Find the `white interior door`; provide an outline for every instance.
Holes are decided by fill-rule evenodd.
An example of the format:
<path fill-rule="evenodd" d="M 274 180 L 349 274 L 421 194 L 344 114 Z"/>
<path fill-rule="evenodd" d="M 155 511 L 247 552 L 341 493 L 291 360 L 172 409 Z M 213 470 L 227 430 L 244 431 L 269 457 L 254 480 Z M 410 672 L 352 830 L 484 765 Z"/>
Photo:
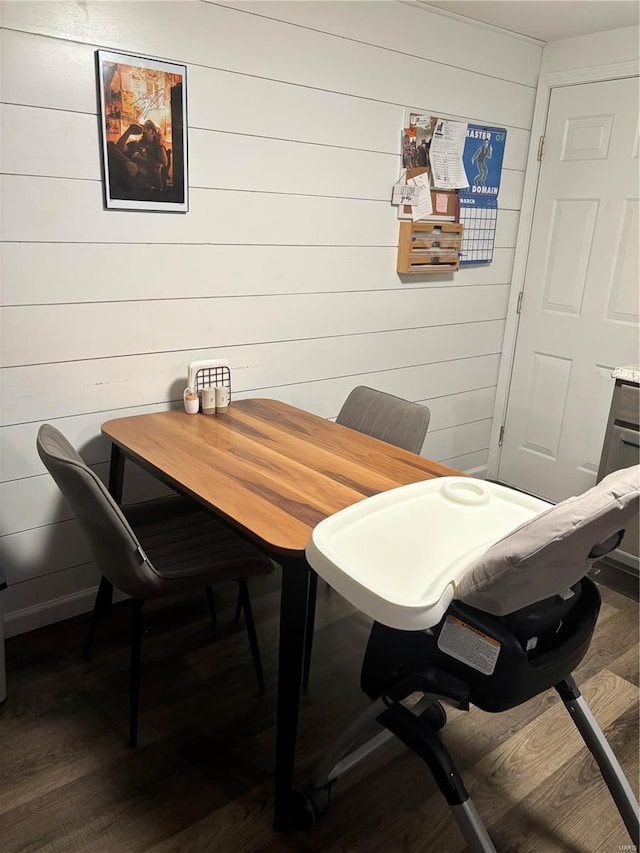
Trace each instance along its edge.
<path fill-rule="evenodd" d="M 639 178 L 638 77 L 552 89 L 516 346 L 498 474 L 500 480 L 555 502 L 583 491 L 595 483 L 613 387 L 612 368 L 638 362 L 639 332 Z"/>

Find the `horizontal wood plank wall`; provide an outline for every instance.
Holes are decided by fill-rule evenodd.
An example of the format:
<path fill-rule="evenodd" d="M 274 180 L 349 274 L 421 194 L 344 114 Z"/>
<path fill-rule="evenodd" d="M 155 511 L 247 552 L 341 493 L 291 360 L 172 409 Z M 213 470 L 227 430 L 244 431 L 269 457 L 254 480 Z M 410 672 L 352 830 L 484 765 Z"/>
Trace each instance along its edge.
<path fill-rule="evenodd" d="M 232 363 L 234 397 L 271 396 L 334 419 L 349 389 L 362 382 L 427 404 L 433 415 L 423 454 L 463 470 L 484 472 L 541 49 L 538 45 L 400 2 L 303 2 L 216 3 L 183 1 L 156 3 L 2 3 L 2 394 L 0 438 L 0 557 L 10 585 L 3 597 L 9 635 L 88 609 L 96 582 L 95 568 L 70 512 L 37 457 L 34 437 L 45 420 L 58 426 L 105 479 L 110 449 L 99 433 L 104 419 L 179 406 L 190 359 L 225 357 Z M 508 127 L 494 264 L 484 268 L 467 268 L 456 274 L 401 281 L 395 271 L 398 224 L 388 196 L 399 171 L 399 136 L 406 107 Z M 184 216 L 103 211 L 94 52 L 99 47 L 186 62 L 188 70 L 190 212 Z M 128 478 L 126 499 L 134 500 L 160 493 L 158 485 L 140 471 Z"/>

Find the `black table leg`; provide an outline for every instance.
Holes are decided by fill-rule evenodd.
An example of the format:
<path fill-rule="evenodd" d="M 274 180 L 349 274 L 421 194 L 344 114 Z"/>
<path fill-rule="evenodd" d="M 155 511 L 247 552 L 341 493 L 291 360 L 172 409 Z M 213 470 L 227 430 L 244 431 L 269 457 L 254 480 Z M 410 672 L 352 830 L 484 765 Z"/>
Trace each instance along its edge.
<path fill-rule="evenodd" d="M 284 831 L 288 828 L 289 816 L 289 800 L 293 779 L 302 675 L 309 578 L 309 571 L 306 561 L 278 557 L 282 570 L 278 676 L 278 699 L 277 710 L 274 830 Z"/>
<path fill-rule="evenodd" d="M 307 612 L 307 617 L 305 633 L 305 642 L 302 685 L 304 689 L 308 688 L 315 621 L 315 615 L 317 594 L 318 576 L 315 571 L 309 569 L 309 586 Z"/>
<path fill-rule="evenodd" d="M 123 482 L 125 457 L 118 445 L 112 443 L 110 467 L 108 488 L 110 493 L 119 506 L 122 502 Z"/>

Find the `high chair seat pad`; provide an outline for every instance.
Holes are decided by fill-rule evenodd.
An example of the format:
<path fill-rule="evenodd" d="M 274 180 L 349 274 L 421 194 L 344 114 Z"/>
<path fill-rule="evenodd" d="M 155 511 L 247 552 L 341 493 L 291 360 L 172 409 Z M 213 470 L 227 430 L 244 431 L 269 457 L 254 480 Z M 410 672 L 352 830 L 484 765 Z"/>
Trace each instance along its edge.
<path fill-rule="evenodd" d="M 597 485 L 580 495 L 566 499 L 523 524 L 489 548 L 459 582 L 456 597 L 470 605 L 497 616 L 508 614 L 561 592 L 574 584 L 584 576 L 594 562 L 590 555 L 592 549 L 627 528 L 628 523 L 639 523 L 636 516 L 640 502 L 640 464 L 610 473 Z"/>
<path fill-rule="evenodd" d="M 374 619 L 390 627 L 411 630 L 427 628 L 438 623 L 455 595 L 457 586 L 472 565 L 496 542 L 516 528 L 549 508 L 549 503 L 506 487 L 469 477 L 442 477 L 396 488 L 363 500 L 330 516 L 315 527 L 306 550 L 308 562 L 317 573 L 355 606 Z"/>

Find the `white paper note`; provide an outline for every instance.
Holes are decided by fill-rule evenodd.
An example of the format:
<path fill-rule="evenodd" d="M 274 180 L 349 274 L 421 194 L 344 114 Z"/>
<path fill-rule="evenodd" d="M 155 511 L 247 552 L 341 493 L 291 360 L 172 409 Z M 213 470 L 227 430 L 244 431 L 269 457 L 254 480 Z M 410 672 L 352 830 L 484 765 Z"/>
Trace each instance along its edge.
<path fill-rule="evenodd" d="M 420 189 L 409 182 L 405 184 L 399 183 L 393 186 L 392 200 L 391 201 L 392 205 L 412 205 L 417 203 L 420 195 Z"/>
<path fill-rule="evenodd" d="M 439 119 L 436 124 L 431 141 L 430 150 L 430 161 L 434 188 L 453 190 L 469 186 L 462 157 L 465 143 L 467 124 L 465 123 Z"/>
<path fill-rule="evenodd" d="M 408 180 L 407 184 L 414 187 L 419 190 L 418 200 L 412 206 L 412 220 L 415 221 L 425 218 L 433 213 L 430 189 L 430 182 L 428 173 L 423 173 Z"/>
<path fill-rule="evenodd" d="M 419 128 L 425 129 L 430 128 L 431 122 L 431 115 L 411 113 L 410 116 L 410 125 Z"/>

